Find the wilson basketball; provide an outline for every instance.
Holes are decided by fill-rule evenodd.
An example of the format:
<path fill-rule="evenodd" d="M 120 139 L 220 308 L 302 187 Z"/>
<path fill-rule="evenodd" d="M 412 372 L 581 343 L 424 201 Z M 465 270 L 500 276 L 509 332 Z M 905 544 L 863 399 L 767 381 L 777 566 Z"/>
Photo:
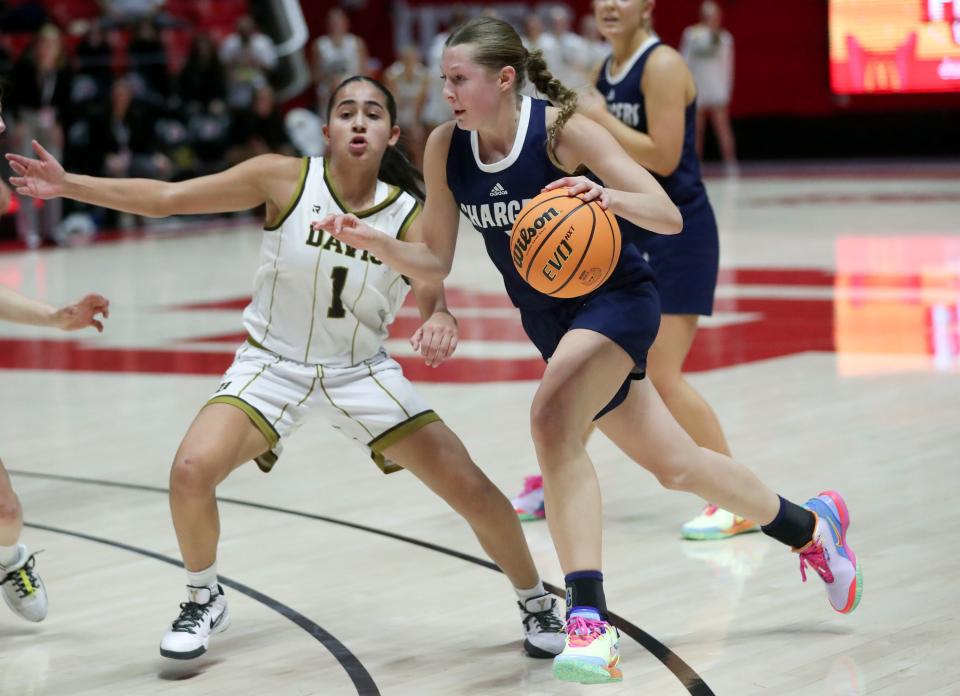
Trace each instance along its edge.
<path fill-rule="evenodd" d="M 621 234 L 614 215 L 605 210 L 596 202 L 585 202 L 579 198 L 568 196 L 566 187 L 544 192 L 531 199 L 518 215 L 511 231 L 510 250 L 514 265 L 525 281 L 538 291 L 555 297 L 568 298 L 582 296 L 598 288 L 609 277 L 619 260 L 621 248 Z"/>

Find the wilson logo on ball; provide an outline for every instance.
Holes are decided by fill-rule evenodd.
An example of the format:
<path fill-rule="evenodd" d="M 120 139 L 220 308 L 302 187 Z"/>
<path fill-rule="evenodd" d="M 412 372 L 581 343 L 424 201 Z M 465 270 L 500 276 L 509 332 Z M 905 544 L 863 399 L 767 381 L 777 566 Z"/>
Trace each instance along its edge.
<path fill-rule="evenodd" d="M 557 189 L 544 192 L 529 201 L 517 216 L 511 232 L 510 247 L 515 268 L 523 279 L 539 292 L 561 298 L 578 297 L 593 291 L 609 278 L 619 259 L 621 248 L 621 235 L 615 217 L 596 202 L 586 202 L 575 196 L 570 196 L 567 189 Z"/>
<path fill-rule="evenodd" d="M 521 228 L 520 232 L 517 236 L 512 235 L 513 255 L 514 263 L 518 268 L 522 266 L 524 255 L 531 242 L 535 239 L 538 233 L 548 221 L 560 214 L 555 208 L 551 207 L 534 220 L 531 226 Z"/>

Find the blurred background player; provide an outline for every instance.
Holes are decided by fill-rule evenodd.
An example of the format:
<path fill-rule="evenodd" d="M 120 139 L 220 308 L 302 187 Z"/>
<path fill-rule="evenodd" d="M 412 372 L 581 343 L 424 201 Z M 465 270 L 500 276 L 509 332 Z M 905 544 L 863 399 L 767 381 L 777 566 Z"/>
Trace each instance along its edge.
<path fill-rule="evenodd" d="M 428 77 L 427 68 L 421 61 L 418 49 L 413 45 L 408 45 L 401 50 L 399 59 L 386 70 L 384 83 L 395 97 L 397 105 L 397 122 L 401 129 L 401 138 L 400 145 L 405 150 L 415 167 L 421 168 L 425 134 L 423 122 L 424 110 L 428 94 Z"/>
<path fill-rule="evenodd" d="M 734 173 L 737 167 L 736 162 L 735 141 L 730 121 L 728 108 L 732 93 L 734 73 L 734 42 L 731 33 L 722 27 L 722 11 L 714 0 L 707 0 L 700 7 L 701 22 L 685 28 L 682 37 L 680 51 L 693 76 L 697 90 L 696 135 L 696 153 L 702 160 L 705 125 L 708 118 L 714 131 L 727 173 Z"/>

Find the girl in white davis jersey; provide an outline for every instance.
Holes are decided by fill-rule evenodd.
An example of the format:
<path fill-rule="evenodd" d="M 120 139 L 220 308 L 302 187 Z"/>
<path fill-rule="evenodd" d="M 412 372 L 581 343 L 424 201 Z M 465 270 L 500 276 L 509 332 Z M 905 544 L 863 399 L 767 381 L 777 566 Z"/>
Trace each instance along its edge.
<path fill-rule="evenodd" d="M 217 580 L 216 553 L 220 527 L 214 489 L 235 469 L 251 459 L 267 472 L 275 465 L 285 439 L 314 411 L 367 448 L 384 472 L 402 467 L 413 473 L 468 521 L 486 551 L 510 579 L 518 594 L 528 655 L 551 658 L 563 648 L 563 626 L 557 601 L 545 592 L 509 502 L 471 460 L 461 441 L 420 398 L 381 344 L 408 288 L 402 276 L 369 253 L 347 245 L 311 225 L 311 220 L 349 211 L 403 240 L 420 208 L 418 174 L 393 147 L 399 137 L 394 99 L 382 85 L 368 78 L 352 77 L 333 90 L 325 131 L 328 158 L 300 159 L 276 155 L 259 156 L 219 174 L 177 183 L 137 179 L 101 179 L 68 174 L 36 143 L 40 161 L 8 155 L 17 176 L 11 180 L 21 193 L 43 198 L 62 196 L 149 216 L 242 210 L 266 203 L 267 221 L 253 299 L 242 315 L 249 335 L 217 390 L 192 423 L 176 455 L 170 477 L 171 510 L 188 580 L 188 600 L 161 642 L 161 655 L 185 660 L 205 653 L 210 635 L 224 630 L 230 622 L 226 600 Z M 456 346 L 456 323 L 445 307 L 441 283 L 413 283 L 413 289 L 425 321 L 412 340 L 430 364 L 439 364 Z"/>

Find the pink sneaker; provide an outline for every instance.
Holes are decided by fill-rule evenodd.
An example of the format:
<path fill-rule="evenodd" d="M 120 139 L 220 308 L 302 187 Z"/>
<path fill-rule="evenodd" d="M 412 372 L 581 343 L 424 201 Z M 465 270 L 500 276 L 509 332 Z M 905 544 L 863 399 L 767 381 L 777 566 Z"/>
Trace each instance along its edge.
<path fill-rule="evenodd" d="M 800 555 L 800 567 L 802 578 L 806 581 L 805 566 L 812 568 L 824 581 L 831 606 L 838 612 L 847 614 L 855 610 L 861 599 L 863 586 L 862 569 L 853 551 L 846 542 L 846 534 L 850 524 L 849 511 L 842 496 L 834 491 L 827 491 L 805 502 L 804 507 L 813 512 L 817 518 L 813 538 L 806 546 L 795 550 Z"/>
<path fill-rule="evenodd" d="M 543 482 L 540 475 L 529 476 L 524 479 L 524 489 L 512 500 L 513 508 L 521 521 L 529 521 L 545 518 Z"/>

